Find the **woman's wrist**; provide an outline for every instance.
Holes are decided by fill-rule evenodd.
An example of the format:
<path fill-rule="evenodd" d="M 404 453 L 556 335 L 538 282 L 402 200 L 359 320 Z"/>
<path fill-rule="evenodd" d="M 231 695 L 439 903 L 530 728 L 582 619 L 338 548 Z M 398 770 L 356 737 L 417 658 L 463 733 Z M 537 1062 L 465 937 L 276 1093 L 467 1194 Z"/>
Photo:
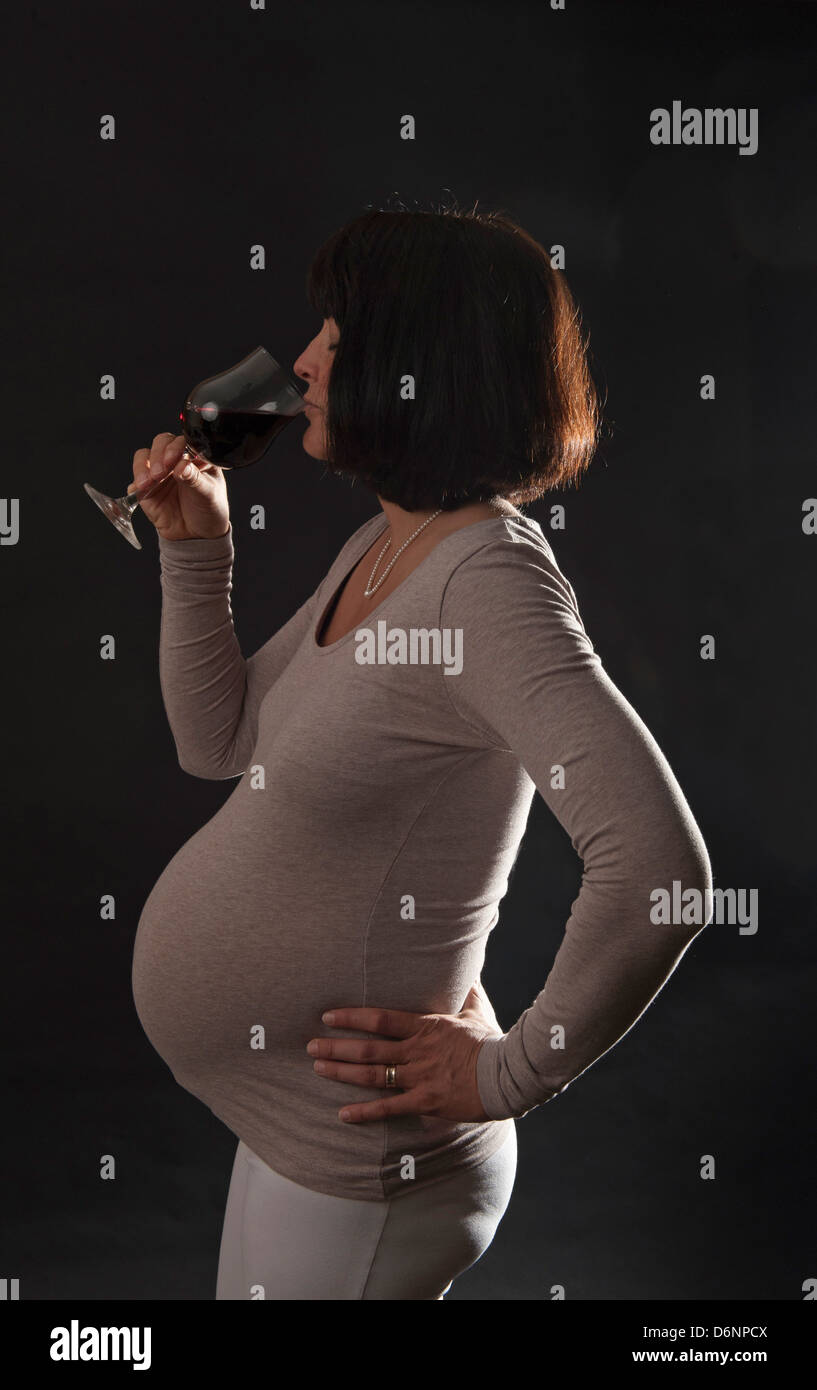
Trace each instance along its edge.
<path fill-rule="evenodd" d="M 228 524 L 226 531 L 218 534 L 177 537 L 167 537 L 158 532 L 159 542 L 168 545 L 185 544 L 203 541 L 224 540 L 231 532 L 231 524 Z"/>
<path fill-rule="evenodd" d="M 227 572 L 232 565 L 234 558 L 234 550 L 232 528 L 222 535 L 215 537 L 192 537 L 174 540 L 159 537 L 158 555 L 163 572 L 179 572 L 213 567 L 222 568 Z"/>
<path fill-rule="evenodd" d="M 477 1053 L 476 1066 L 476 1081 L 481 1103 L 489 1119 L 505 1119 L 508 1115 L 497 1113 L 503 1109 L 502 1097 L 498 1087 L 499 1057 L 505 1035 L 486 1037 L 481 1043 Z"/>

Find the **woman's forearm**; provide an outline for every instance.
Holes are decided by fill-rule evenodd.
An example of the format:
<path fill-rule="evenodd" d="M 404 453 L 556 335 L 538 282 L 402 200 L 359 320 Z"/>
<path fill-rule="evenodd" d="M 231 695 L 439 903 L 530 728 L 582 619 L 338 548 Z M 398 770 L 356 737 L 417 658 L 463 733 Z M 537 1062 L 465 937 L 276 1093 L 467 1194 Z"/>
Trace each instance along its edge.
<path fill-rule="evenodd" d="M 217 780 L 238 776 L 247 769 L 257 737 L 257 717 L 261 700 L 287 663 L 305 633 L 313 609 L 315 594 L 248 660 L 244 659 L 235 630 L 230 600 L 234 554 L 231 528 L 224 537 L 170 542 L 160 539 L 162 602 L 159 665 L 163 699 L 181 768 L 195 776 Z"/>
<path fill-rule="evenodd" d="M 709 921 L 712 881 L 708 856 L 702 840 L 696 835 L 665 844 L 665 853 L 645 865 L 637 880 L 619 884 L 605 892 L 582 889 L 574 902 L 565 933 L 543 990 L 506 1035 L 483 1043 L 477 1060 L 477 1079 L 483 1106 L 491 1119 L 517 1117 L 555 1096 L 604 1054 L 631 1028 L 671 975 L 691 941 Z M 694 924 L 653 922 L 657 904 L 649 899 L 652 888 L 666 889 L 671 898 L 673 881 L 699 894 L 702 912 Z"/>

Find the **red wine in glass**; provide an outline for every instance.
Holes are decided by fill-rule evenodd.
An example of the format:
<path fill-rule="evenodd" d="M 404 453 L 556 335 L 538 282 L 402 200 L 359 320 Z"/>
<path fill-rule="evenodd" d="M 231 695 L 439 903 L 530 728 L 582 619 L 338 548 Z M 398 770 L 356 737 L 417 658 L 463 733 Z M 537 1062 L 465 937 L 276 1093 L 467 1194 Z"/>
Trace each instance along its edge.
<path fill-rule="evenodd" d="M 278 364 L 265 348 L 259 346 L 234 366 L 199 383 L 189 394 L 180 417 L 187 447 L 181 457 L 229 469 L 246 467 L 260 460 L 278 436 L 307 407 L 304 397 L 295 379 Z M 84 488 L 108 518 L 136 549 L 142 548 L 133 528 L 131 517 L 143 499 L 152 495 L 172 477 L 170 473 L 118 498 L 106 496 L 85 482 Z"/>
<path fill-rule="evenodd" d="M 205 403 L 201 407 L 189 406 L 179 418 L 183 421 L 185 438 L 195 453 L 211 462 L 218 460 L 219 467 L 233 469 L 245 467 L 258 461 L 292 418 L 275 413 L 219 408 Z"/>

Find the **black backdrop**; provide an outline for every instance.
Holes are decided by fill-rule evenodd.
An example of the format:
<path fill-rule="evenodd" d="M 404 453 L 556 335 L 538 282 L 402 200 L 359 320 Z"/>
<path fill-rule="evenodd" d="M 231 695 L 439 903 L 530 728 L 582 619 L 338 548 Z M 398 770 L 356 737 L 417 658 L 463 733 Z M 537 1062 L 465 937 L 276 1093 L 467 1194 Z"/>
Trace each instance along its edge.
<path fill-rule="evenodd" d="M 137 513 L 141 554 L 117 535 L 81 490 L 82 481 L 124 492 L 134 450 L 175 425 L 185 390 L 262 343 L 290 365 L 317 328 L 303 285 L 311 253 L 339 223 L 390 197 L 505 208 L 546 245 L 565 245 L 567 278 L 582 307 L 610 431 L 581 488 L 527 508 L 547 530 L 607 670 L 650 727 L 677 774 L 710 849 L 716 886 L 758 891 L 759 930 L 709 926 L 634 1032 L 562 1096 L 519 1121 L 520 1167 L 513 1202 L 490 1249 L 448 1299 L 579 1299 L 802 1299 L 817 1271 L 813 1237 L 812 1037 L 815 747 L 814 604 L 817 538 L 804 529 L 803 503 L 815 494 L 813 406 L 817 111 L 808 83 L 817 18 L 813 4 L 520 3 L 268 4 L 144 3 L 23 6 L 6 20 L 6 316 L 4 498 L 19 500 L 19 536 L 0 553 L 4 599 L 4 973 L 2 1277 L 19 1277 L 21 1299 L 213 1299 L 219 1233 L 235 1138 L 178 1085 L 143 1036 L 130 996 L 130 952 L 141 907 L 164 865 L 235 787 L 191 778 L 179 769 L 161 701 L 157 665 L 160 595 L 155 533 Z M 301 450 L 296 423 L 260 467 L 228 478 L 237 553 L 233 606 L 244 653 L 254 651 L 312 590 L 349 534 L 378 508 L 374 496 L 331 477 Z M 483 975 L 503 1027 L 509 1027 L 543 984 L 581 874 L 569 841 L 538 798 Z M 649 112 L 678 100 L 691 107 L 758 108 L 758 148 L 651 145 Z M 566 530 L 549 532 L 551 501 L 566 505 Z M 116 661 L 99 660 L 101 634 L 116 636 Z M 101 1154 L 116 1156 L 116 1181 L 99 1180 Z M 249 530 L 249 510 L 266 506 L 266 531 Z M 716 660 L 700 659 L 701 634 L 716 636 Z M 416 117 L 416 139 L 400 140 L 403 114 Z M 264 245 L 266 269 L 250 269 L 250 247 Z M 115 921 L 99 918 L 102 895 L 114 895 Z M 116 140 L 99 138 L 103 116 L 115 116 Z M 715 400 L 700 399 L 703 374 L 715 376 Z M 715 1180 L 699 1176 L 705 1154 L 716 1159 Z M 105 375 L 115 377 L 115 400 L 99 396 Z"/>

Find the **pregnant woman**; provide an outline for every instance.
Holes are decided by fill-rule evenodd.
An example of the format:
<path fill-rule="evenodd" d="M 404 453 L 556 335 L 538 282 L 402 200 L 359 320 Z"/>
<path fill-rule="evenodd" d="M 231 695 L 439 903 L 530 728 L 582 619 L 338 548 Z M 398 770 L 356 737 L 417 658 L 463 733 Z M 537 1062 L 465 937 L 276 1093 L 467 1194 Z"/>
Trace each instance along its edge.
<path fill-rule="evenodd" d="M 323 325 L 293 367 L 307 385 L 306 453 L 371 491 L 379 508 L 347 541 L 302 606 L 247 660 L 241 652 L 231 612 L 233 537 L 222 470 L 182 464 L 183 439 L 164 433 L 134 455 L 134 484 L 170 471 L 174 480 L 143 508 L 158 531 L 162 590 L 160 687 L 182 768 L 196 778 L 240 779 L 218 813 L 179 850 L 153 888 L 139 921 L 133 965 L 134 999 L 144 1030 L 180 1085 L 201 1099 L 238 1137 L 221 1241 L 216 1299 L 438 1299 L 489 1246 L 510 1199 L 516 1168 L 516 1119 L 559 1094 L 627 1032 L 661 988 L 706 920 L 656 923 L 653 894 L 676 883 L 711 900 L 711 868 L 699 828 L 668 763 L 639 716 L 608 677 L 582 623 L 574 592 L 540 526 L 518 507 L 579 478 L 595 451 L 599 418 L 576 311 L 565 282 L 540 244 L 502 213 L 369 211 L 335 233 L 312 261 L 307 294 Z M 537 790 L 583 859 L 583 880 L 545 987 L 505 1034 L 480 983 L 481 967 Z M 299 588 L 302 574 L 283 573 L 272 535 L 269 553 L 279 582 Z M 321 572 L 318 552 L 303 557 L 302 572 Z"/>

